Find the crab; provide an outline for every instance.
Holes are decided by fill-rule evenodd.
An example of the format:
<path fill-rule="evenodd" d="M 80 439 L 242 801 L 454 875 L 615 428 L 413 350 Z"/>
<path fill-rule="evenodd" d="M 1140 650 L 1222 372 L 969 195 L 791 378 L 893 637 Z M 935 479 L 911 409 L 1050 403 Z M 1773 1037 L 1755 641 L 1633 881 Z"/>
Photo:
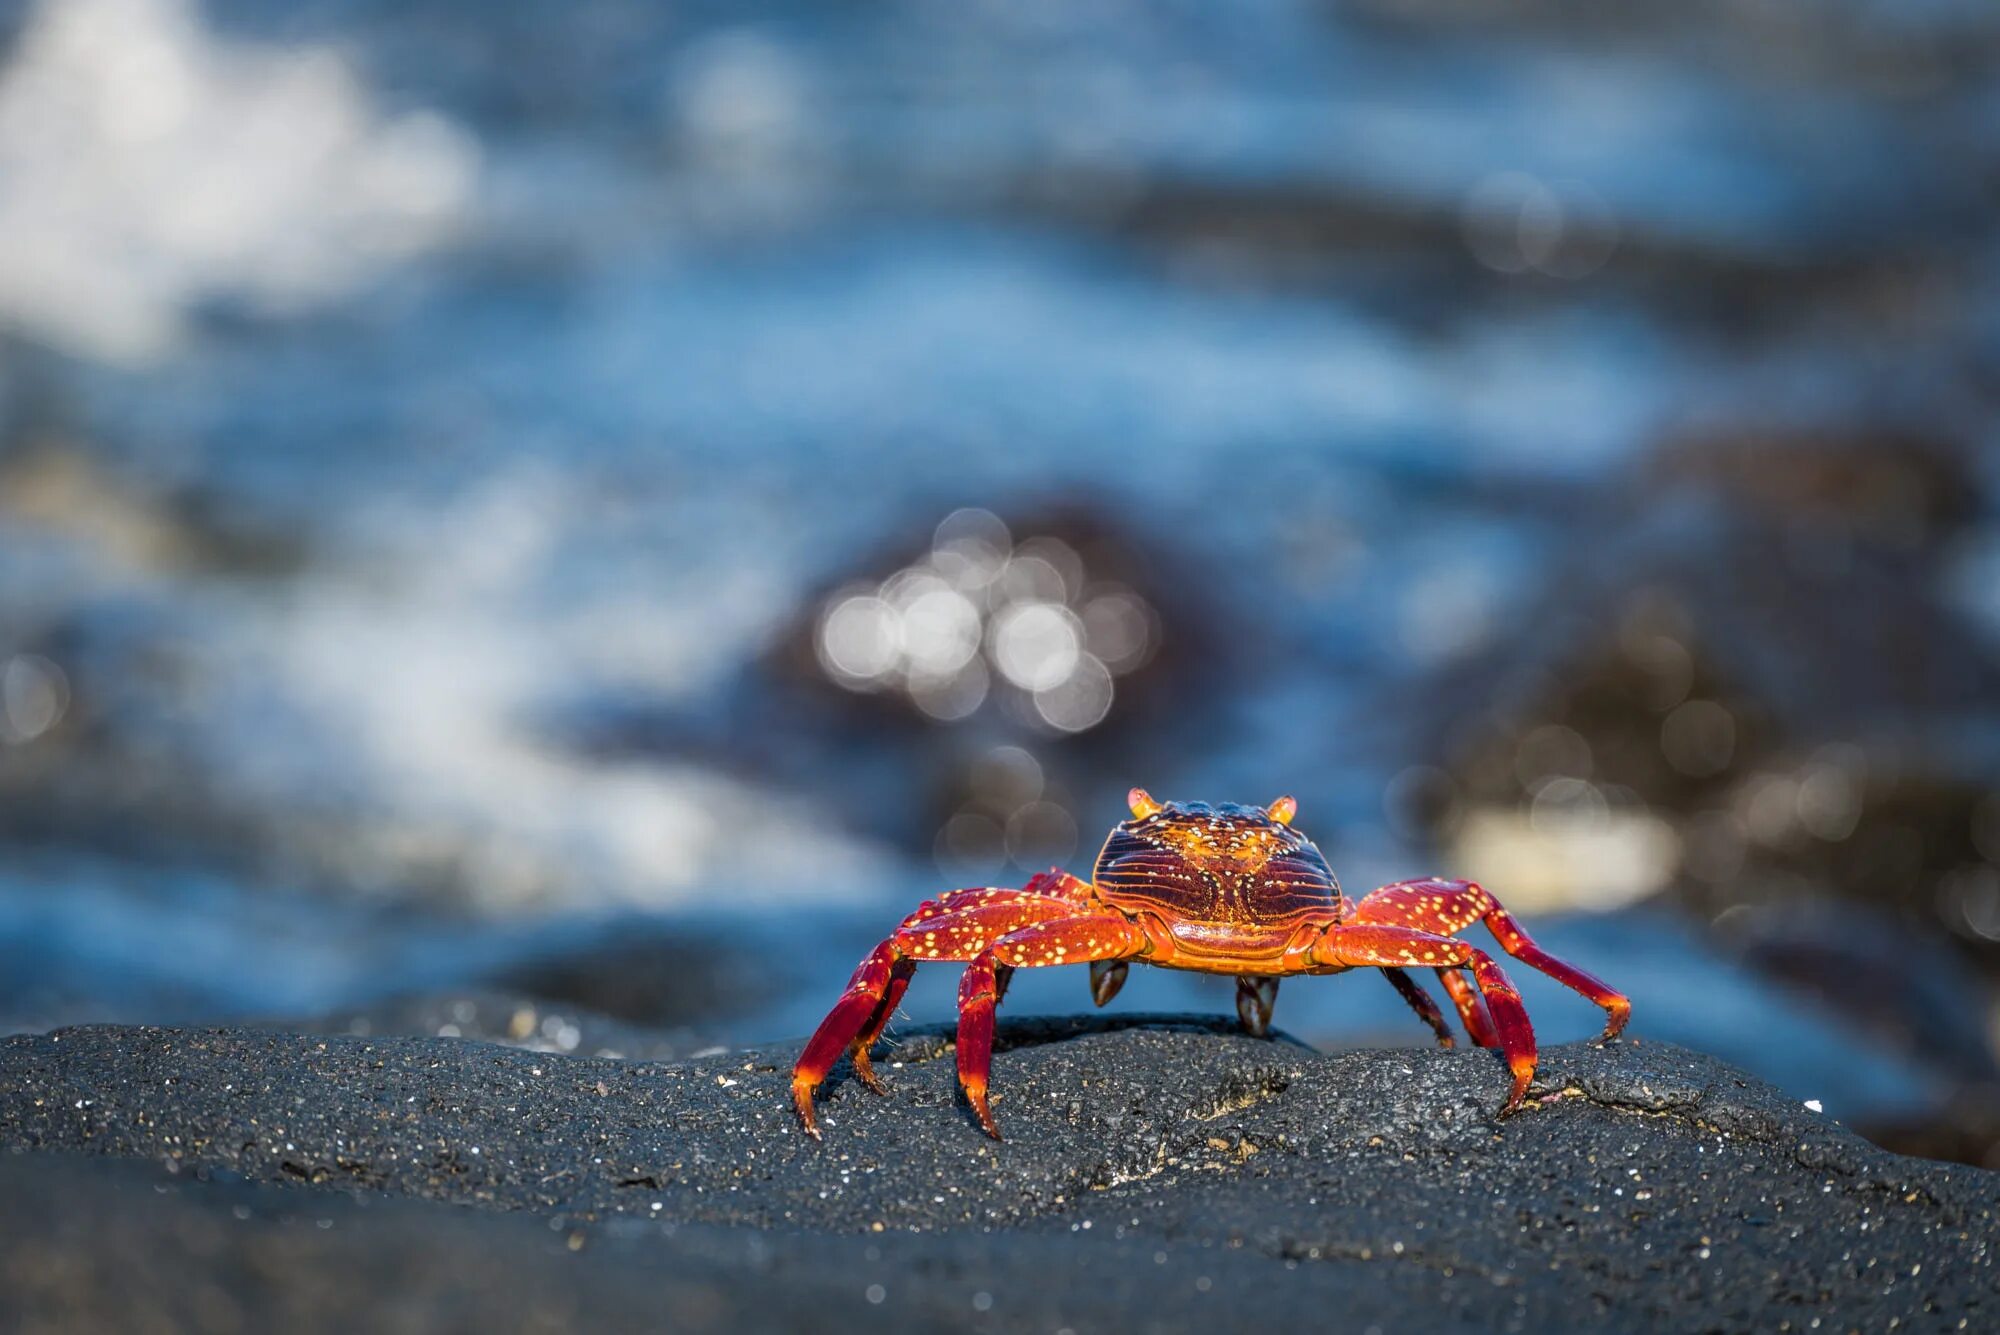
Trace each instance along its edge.
<path fill-rule="evenodd" d="M 1424 878 L 1386 884 L 1356 902 L 1348 899 L 1318 848 L 1292 825 L 1297 803 L 1285 796 L 1261 808 L 1230 803 L 1160 802 L 1138 787 L 1127 795 L 1132 818 L 1113 827 L 1086 882 L 1058 868 L 1036 875 L 1020 888 L 964 888 L 925 902 L 859 964 L 844 993 L 805 1045 L 794 1067 L 791 1094 L 804 1129 L 818 1139 L 814 1094 L 843 1054 L 863 1086 L 885 1094 L 869 1055 L 921 961 L 962 961 L 956 1051 L 959 1083 L 982 1129 L 998 1140 L 987 1092 L 996 1008 L 1014 969 L 1089 963 L 1092 998 L 1102 1007 L 1122 988 L 1131 962 L 1236 977 L 1239 1021 L 1253 1037 L 1268 1034 L 1280 978 L 1377 967 L 1447 1048 L 1455 1041 L 1438 1005 L 1407 970 L 1434 968 L 1475 1045 L 1500 1050 L 1513 1080 L 1499 1116 L 1518 1110 L 1535 1074 L 1538 1050 L 1521 997 L 1491 956 L 1455 936 L 1482 920 L 1506 953 L 1570 987 L 1606 1011 L 1602 1042 L 1617 1037 L 1630 1016 L 1630 1000 L 1590 974 L 1542 951 L 1489 891 L 1466 879 Z"/>

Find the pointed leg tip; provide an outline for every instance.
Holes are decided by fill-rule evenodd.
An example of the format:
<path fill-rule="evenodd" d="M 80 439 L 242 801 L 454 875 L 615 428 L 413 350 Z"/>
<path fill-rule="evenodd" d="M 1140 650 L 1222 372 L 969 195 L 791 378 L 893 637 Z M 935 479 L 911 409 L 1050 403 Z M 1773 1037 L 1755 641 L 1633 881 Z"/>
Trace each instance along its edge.
<path fill-rule="evenodd" d="M 1002 1139 L 990 1109 L 987 1092 L 984 1087 L 966 1086 L 965 1091 L 968 1102 L 983 1131 L 996 1141 Z"/>
<path fill-rule="evenodd" d="M 886 1096 L 889 1092 L 888 1088 L 874 1071 L 871 1064 L 865 1054 L 857 1052 L 852 1063 L 852 1070 L 857 1080 L 866 1088 L 878 1096 Z"/>
<path fill-rule="evenodd" d="M 1504 1119 L 1520 1111 L 1529 1092 L 1535 1071 L 1531 1067 L 1524 1071 L 1518 1069 L 1514 1072 L 1515 1080 L 1509 1096 L 1499 1112 L 1498 1117 Z"/>
<path fill-rule="evenodd" d="M 803 1130 L 816 1141 L 821 1139 L 821 1132 L 817 1124 L 813 1103 L 814 1085 L 795 1082 L 793 1088 L 793 1103 Z"/>

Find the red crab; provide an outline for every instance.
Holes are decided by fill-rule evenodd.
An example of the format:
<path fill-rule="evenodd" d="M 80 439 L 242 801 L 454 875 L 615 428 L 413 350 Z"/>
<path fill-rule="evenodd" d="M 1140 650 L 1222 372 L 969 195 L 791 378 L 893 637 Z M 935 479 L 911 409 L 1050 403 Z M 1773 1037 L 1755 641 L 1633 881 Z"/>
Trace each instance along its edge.
<path fill-rule="evenodd" d="M 1267 1033 L 1281 976 L 1379 968 L 1446 1047 L 1454 1040 L 1436 1003 L 1404 970 L 1418 966 L 1436 969 L 1475 1045 L 1500 1048 L 1514 1077 L 1502 1116 L 1519 1107 L 1536 1069 L 1537 1051 L 1528 1016 L 1515 989 L 1491 956 L 1453 936 L 1482 919 L 1506 952 L 1582 994 L 1608 1012 L 1604 1040 L 1618 1035 L 1629 1017 L 1630 1001 L 1593 976 L 1541 951 L 1490 893 L 1469 881 L 1433 878 L 1396 882 L 1351 902 L 1313 842 L 1289 827 L 1297 806 L 1288 796 L 1264 808 L 1229 804 L 1161 803 L 1137 787 L 1127 797 L 1134 818 L 1112 828 L 1088 883 L 1058 869 L 1034 876 L 1023 888 L 963 888 L 922 904 L 856 968 L 847 990 L 808 1041 L 793 1070 L 793 1100 L 805 1129 L 818 1138 L 813 1093 L 844 1053 L 862 1084 L 882 1094 L 869 1054 L 921 960 L 966 961 L 959 990 L 957 1060 L 960 1083 L 984 1130 L 998 1140 L 987 1092 L 996 1005 L 1014 968 L 1090 962 L 1092 995 L 1101 1007 L 1122 987 L 1130 962 L 1236 976 L 1238 1017 L 1253 1036 Z"/>

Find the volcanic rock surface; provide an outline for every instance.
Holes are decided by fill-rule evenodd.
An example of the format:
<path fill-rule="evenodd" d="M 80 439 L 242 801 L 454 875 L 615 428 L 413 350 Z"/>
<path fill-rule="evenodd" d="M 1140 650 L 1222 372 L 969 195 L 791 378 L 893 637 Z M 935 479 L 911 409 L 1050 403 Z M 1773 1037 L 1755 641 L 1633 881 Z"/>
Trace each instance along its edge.
<path fill-rule="evenodd" d="M 92 1026 L 0 1041 L 0 1238 L 0 1325 L 10 1329 L 542 1330 L 572 1328 L 1211 1331 L 1265 1323 L 1362 1330 L 1770 1329 L 1981 1329 L 2000 1323 L 2000 1174 L 1896 1157 L 1709 1057 L 1643 1040 L 1547 1048 L 1531 1105 L 1496 1122 L 1505 1073 L 1491 1052 L 1418 1049 L 1321 1055 L 1284 1039 L 1254 1041 L 1205 1018 L 1122 1016 L 1003 1024 L 993 1081 L 1004 1144 L 982 1137 L 956 1093 L 948 1034 L 916 1028 L 881 1050 L 893 1097 L 876 1099 L 839 1069 L 822 1093 L 823 1144 L 801 1135 L 786 1101 L 792 1043 L 667 1064 L 567 1056 L 450 1040 Z"/>

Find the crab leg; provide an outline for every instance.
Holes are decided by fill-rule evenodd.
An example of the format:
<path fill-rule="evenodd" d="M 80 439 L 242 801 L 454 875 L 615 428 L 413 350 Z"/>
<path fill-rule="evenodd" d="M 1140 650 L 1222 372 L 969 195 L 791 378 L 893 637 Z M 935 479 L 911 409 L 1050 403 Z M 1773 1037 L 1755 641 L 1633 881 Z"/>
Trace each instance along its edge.
<path fill-rule="evenodd" d="M 1034 910 L 1044 914 L 1073 915 L 1077 910 L 1076 903 L 1068 898 L 1038 892 L 1032 889 L 969 888 L 950 892 L 921 905 L 903 920 L 898 930 L 904 930 L 922 922 L 975 910 L 1003 911 L 1009 907 Z"/>
<path fill-rule="evenodd" d="M 1039 967 L 1111 959 L 1130 959 L 1146 953 L 1150 943 L 1142 930 L 1121 916 L 1107 914 L 1046 922 L 1013 930 L 973 956 L 960 982 L 957 1057 L 960 1083 L 983 1129 L 996 1140 L 1000 1138 L 989 1107 L 987 1093 L 998 991 L 994 973 L 1001 967 Z"/>
<path fill-rule="evenodd" d="M 1240 1022 L 1247 1033 L 1260 1038 L 1268 1035 L 1280 979 L 1272 976 L 1240 976 L 1237 980 L 1237 1008 Z"/>
<path fill-rule="evenodd" d="M 1452 969 L 1438 969 L 1437 973 L 1450 995 L 1473 1043 L 1478 1047 L 1492 1048 L 1500 1046 L 1493 1025 L 1476 990 L 1460 971 Z"/>
<path fill-rule="evenodd" d="M 896 1011 L 915 971 L 915 963 L 905 955 L 894 959 L 882 998 L 860 1032 L 849 1045 L 848 1053 L 854 1074 L 861 1083 L 876 1094 L 886 1095 L 887 1090 L 872 1069 L 872 1049 Z"/>
<path fill-rule="evenodd" d="M 863 960 L 849 980 L 848 989 L 824 1019 L 800 1055 L 793 1073 L 793 1100 L 808 1133 L 819 1135 L 812 1107 L 813 1094 L 842 1055 L 850 1055 L 857 1079 L 875 1092 L 883 1092 L 867 1051 L 889 1022 L 920 960 L 969 960 L 994 939 L 1027 924 L 1075 916 L 1074 902 L 1042 895 L 996 888 L 958 890 L 922 906 Z"/>
<path fill-rule="evenodd" d="M 1485 916 L 1485 923 L 1506 952 L 1576 991 L 1604 1009 L 1608 1020 L 1599 1041 L 1606 1041 L 1616 1037 L 1629 1021 L 1631 1006 L 1629 999 L 1589 973 L 1548 954 L 1538 947 L 1510 914 L 1496 903 Z"/>
<path fill-rule="evenodd" d="M 1442 968 L 1469 968 L 1490 1013 L 1499 1047 L 1506 1059 L 1515 1082 L 1500 1112 L 1503 1116 L 1519 1107 L 1536 1069 L 1537 1053 L 1531 1024 L 1516 989 L 1489 955 L 1459 940 L 1409 928 L 1363 924 L 1335 924 L 1311 946 L 1311 960 L 1316 964 L 1340 967 L 1377 967 L 1400 968 L 1421 964 Z"/>
<path fill-rule="evenodd" d="M 1043 917 L 1066 914 L 1072 910 L 1068 902 L 1035 893 L 1032 889 L 974 888 L 951 892 L 921 906 L 904 920 L 898 932 L 921 923 L 932 923 L 938 919 L 980 909 L 1001 923 L 1039 920 Z M 852 1043 L 848 1054 L 856 1077 L 876 1094 L 887 1094 L 872 1068 L 871 1051 L 898 1007 L 914 972 L 914 960 L 906 958 L 895 961 L 882 1001 Z M 1050 874 L 1043 873 L 1030 882 L 1030 887 L 1051 882 Z M 1004 996 L 1007 979 L 1003 973 L 998 982 Z"/>
<path fill-rule="evenodd" d="M 1089 978 L 1092 997 L 1096 1006 L 1102 1007 L 1112 1000 L 1125 983 L 1130 966 L 1125 960 L 1097 960 L 1091 962 Z"/>
<path fill-rule="evenodd" d="M 1441 1046 L 1448 1048 L 1455 1046 L 1454 1036 L 1444 1020 L 1441 1010 L 1428 992 L 1402 969 L 1388 968 L 1381 971 L 1399 994 L 1433 1030 Z M 1458 974 L 1452 973 L 1448 975 L 1447 987 L 1450 979 L 1458 979 Z M 1445 976 L 1448 971 L 1440 971 L 1441 976 Z"/>
<path fill-rule="evenodd" d="M 1022 888 L 1022 892 L 1082 903 L 1089 899 L 1092 887 L 1090 883 L 1058 867 L 1053 867 L 1047 871 L 1035 874 Z"/>
<path fill-rule="evenodd" d="M 795 1065 L 792 1083 L 793 1102 L 807 1132 L 816 1138 L 820 1135 L 813 1112 L 813 1092 L 882 1007 L 898 968 L 911 967 L 893 937 L 878 945 L 857 967 L 846 990 L 809 1039 Z M 871 1068 L 867 1082 L 874 1082 Z"/>
<path fill-rule="evenodd" d="M 1400 926 L 1451 937 L 1481 918 L 1506 952 L 1578 992 L 1607 1011 L 1607 1023 L 1601 1039 L 1612 1039 L 1623 1029 L 1630 1015 L 1630 1001 L 1594 976 L 1542 951 L 1490 892 L 1475 883 L 1457 879 L 1427 878 L 1384 885 L 1362 899 L 1347 922 Z"/>

